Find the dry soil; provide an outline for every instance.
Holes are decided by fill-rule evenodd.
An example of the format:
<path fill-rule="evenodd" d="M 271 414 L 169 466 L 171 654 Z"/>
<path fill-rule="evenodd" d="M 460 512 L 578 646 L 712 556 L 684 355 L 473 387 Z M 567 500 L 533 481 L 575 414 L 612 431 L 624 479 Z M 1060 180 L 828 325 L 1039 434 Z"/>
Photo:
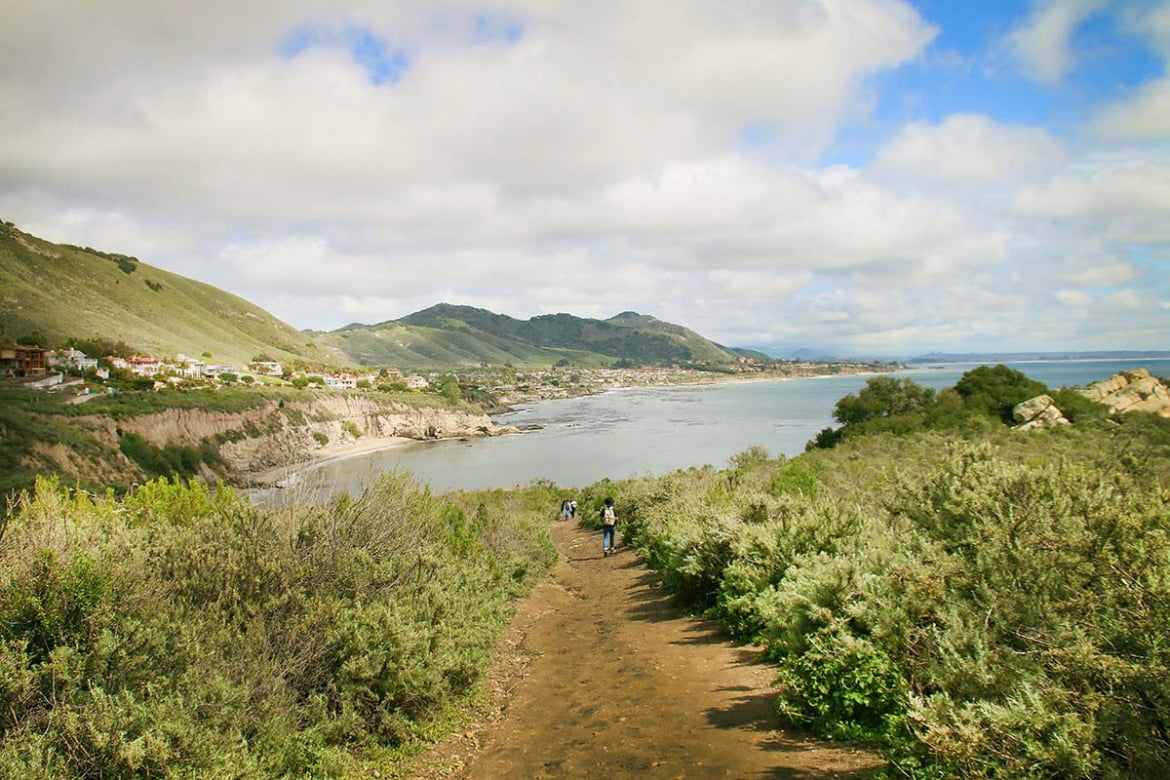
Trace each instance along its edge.
<path fill-rule="evenodd" d="M 781 731 L 771 708 L 773 670 L 759 661 L 757 650 L 725 641 L 713 623 L 685 615 L 671 606 L 654 573 L 642 566 L 633 550 L 625 548 L 603 557 L 599 532 L 584 531 L 571 522 L 556 522 L 552 531 L 561 556 L 551 575 L 522 604 L 503 643 L 491 680 L 497 696 L 462 733 L 455 734 L 419 762 L 413 777 L 494 780 L 502 778 L 783 778 L 789 780 L 862 777 L 881 762 L 869 752 Z"/>

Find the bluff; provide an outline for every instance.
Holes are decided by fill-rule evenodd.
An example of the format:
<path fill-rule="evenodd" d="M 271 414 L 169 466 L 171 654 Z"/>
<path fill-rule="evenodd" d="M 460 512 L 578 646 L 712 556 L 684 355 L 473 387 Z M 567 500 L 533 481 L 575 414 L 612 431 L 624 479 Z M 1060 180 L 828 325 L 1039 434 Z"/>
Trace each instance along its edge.
<path fill-rule="evenodd" d="M 198 408 L 173 408 L 123 419 L 100 414 L 76 418 L 102 447 L 101 452 L 84 454 L 63 445 L 38 444 L 33 450 L 43 469 L 55 471 L 67 479 L 97 484 L 126 484 L 147 477 L 120 446 L 124 437 L 135 436 L 154 448 L 177 447 L 216 451 L 217 457 L 198 466 L 198 475 L 206 481 L 225 480 L 235 485 L 253 485 L 264 472 L 306 464 L 337 452 L 339 445 L 350 444 L 363 438 L 405 438 L 421 440 L 497 435 L 513 429 L 497 428 L 485 414 L 442 407 L 414 407 L 395 402 L 383 402 L 359 396 L 329 396 L 309 401 L 284 401 L 272 399 L 244 411 L 225 412 Z"/>

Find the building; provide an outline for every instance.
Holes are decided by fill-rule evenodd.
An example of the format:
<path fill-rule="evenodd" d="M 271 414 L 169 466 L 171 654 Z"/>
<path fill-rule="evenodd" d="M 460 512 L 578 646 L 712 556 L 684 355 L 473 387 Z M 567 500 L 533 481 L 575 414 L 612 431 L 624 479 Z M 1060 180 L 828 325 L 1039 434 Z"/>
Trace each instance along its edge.
<path fill-rule="evenodd" d="M 129 370 L 137 376 L 150 377 L 158 375 L 163 369 L 163 364 L 160 359 L 153 357 L 136 355 L 131 357 L 126 360 Z"/>
<path fill-rule="evenodd" d="M 356 389 L 356 377 L 349 375 L 342 375 L 338 376 L 327 376 L 323 377 L 325 386 L 336 389 Z"/>
<path fill-rule="evenodd" d="M 49 353 L 48 360 L 49 365 L 56 366 L 62 366 L 72 367 L 83 371 L 97 369 L 99 361 L 95 358 L 90 358 L 84 353 L 74 348 L 70 348 L 63 351 Z"/>
<path fill-rule="evenodd" d="M 2 345 L 0 349 L 0 377 L 13 377 L 20 378 L 45 376 L 48 363 L 48 350 L 35 347 L 19 345 Z"/>

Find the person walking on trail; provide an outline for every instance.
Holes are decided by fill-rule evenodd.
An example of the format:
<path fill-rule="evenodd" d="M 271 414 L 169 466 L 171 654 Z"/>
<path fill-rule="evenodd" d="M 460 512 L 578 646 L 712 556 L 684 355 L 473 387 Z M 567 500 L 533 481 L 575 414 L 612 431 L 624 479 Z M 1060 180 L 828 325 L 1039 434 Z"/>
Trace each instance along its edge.
<path fill-rule="evenodd" d="M 614 502 L 612 498 L 608 497 L 604 501 L 604 505 L 600 511 L 600 518 L 602 526 L 602 534 L 603 556 L 607 556 L 611 553 L 616 552 L 616 526 L 618 518 L 614 506 Z"/>
<path fill-rule="evenodd" d="M 571 513 L 571 501 L 567 498 L 562 501 L 560 514 L 562 520 L 569 520 Z"/>
<path fill-rule="evenodd" d="M 574 499 L 569 499 L 570 516 L 575 519 L 577 508 L 577 501 Z"/>

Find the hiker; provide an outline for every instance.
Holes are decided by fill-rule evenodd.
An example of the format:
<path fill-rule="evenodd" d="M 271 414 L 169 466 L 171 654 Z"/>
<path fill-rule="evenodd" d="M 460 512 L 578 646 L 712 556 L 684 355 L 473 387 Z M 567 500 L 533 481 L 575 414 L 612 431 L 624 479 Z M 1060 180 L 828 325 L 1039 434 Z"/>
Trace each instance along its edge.
<path fill-rule="evenodd" d="M 611 497 L 607 497 L 604 501 L 604 505 L 600 511 L 600 518 L 602 526 L 603 557 L 616 551 L 616 531 L 617 515 L 614 509 L 614 502 Z"/>
<path fill-rule="evenodd" d="M 570 516 L 575 519 L 577 508 L 577 501 L 574 499 L 570 499 L 569 503 L 570 507 Z"/>
<path fill-rule="evenodd" d="M 570 500 L 566 498 L 562 501 L 561 508 L 561 519 L 566 521 L 570 518 L 571 514 L 571 504 Z"/>

